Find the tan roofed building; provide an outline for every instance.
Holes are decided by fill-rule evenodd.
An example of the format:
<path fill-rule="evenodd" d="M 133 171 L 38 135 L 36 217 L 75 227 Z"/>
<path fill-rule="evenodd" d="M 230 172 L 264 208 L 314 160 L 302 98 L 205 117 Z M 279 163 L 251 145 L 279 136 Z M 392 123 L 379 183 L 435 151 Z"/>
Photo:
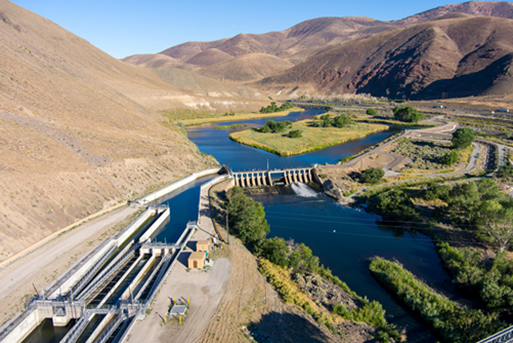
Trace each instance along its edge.
<path fill-rule="evenodd" d="M 204 267 L 206 258 L 206 254 L 203 252 L 192 252 L 189 257 L 188 260 L 188 268 L 191 269 L 200 269 Z"/>
<path fill-rule="evenodd" d="M 209 240 L 198 240 L 196 244 L 196 251 L 209 251 L 211 245 L 211 241 Z"/>

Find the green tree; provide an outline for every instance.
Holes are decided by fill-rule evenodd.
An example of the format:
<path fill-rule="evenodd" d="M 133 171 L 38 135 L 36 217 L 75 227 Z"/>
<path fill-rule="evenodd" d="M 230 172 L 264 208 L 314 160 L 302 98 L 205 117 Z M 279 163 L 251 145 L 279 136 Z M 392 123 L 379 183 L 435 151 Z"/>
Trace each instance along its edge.
<path fill-rule="evenodd" d="M 452 143 L 454 148 L 459 149 L 464 149 L 470 147 L 475 138 L 475 134 L 473 130 L 468 128 L 458 128 L 453 134 Z"/>
<path fill-rule="evenodd" d="M 380 168 L 374 168 L 372 167 L 362 172 L 360 179 L 363 183 L 368 183 L 373 184 L 377 183 L 382 179 L 385 174 L 384 170 Z"/>
<path fill-rule="evenodd" d="M 279 237 L 275 237 L 270 239 L 265 240 L 262 246 L 262 251 L 261 255 L 273 263 L 284 267 L 288 266 L 289 262 L 287 258 L 288 252 L 289 254 L 289 249 L 284 239 Z"/>
<path fill-rule="evenodd" d="M 254 249 L 259 248 L 266 235 L 270 231 L 269 226 L 265 218 L 265 214 L 263 206 L 259 203 L 246 196 L 241 188 L 237 187 L 233 187 L 228 192 L 227 196 L 229 201 L 228 208 L 230 223 L 230 230 L 245 244 Z"/>
<path fill-rule="evenodd" d="M 415 206 L 412 200 L 405 195 L 403 191 L 394 188 L 380 193 L 372 197 L 369 206 L 369 210 L 379 213 L 385 219 L 412 221 L 416 221 L 420 220 L 420 217 L 416 210 Z"/>
<path fill-rule="evenodd" d="M 297 129 L 295 130 L 291 130 L 288 135 L 291 138 L 297 138 L 302 137 L 302 131 L 301 129 Z"/>
<path fill-rule="evenodd" d="M 480 233 L 479 237 L 495 246 L 501 253 L 511 246 L 511 241 L 513 237 L 513 199 L 508 199 L 502 202 L 500 202 L 493 200 L 486 200 L 481 203 L 478 210 L 476 222 Z"/>
<path fill-rule="evenodd" d="M 406 105 L 402 106 L 397 106 L 393 109 L 394 117 L 395 119 L 400 121 L 407 122 L 416 123 L 422 120 L 425 116 L 414 108 L 410 106 Z"/>
<path fill-rule="evenodd" d="M 311 249 L 302 243 L 295 248 L 292 252 L 289 257 L 289 264 L 295 272 L 309 272 L 316 273 L 319 269 L 319 258 L 313 255 Z"/>
<path fill-rule="evenodd" d="M 459 154 L 457 150 L 453 150 L 450 152 L 445 154 L 442 158 L 442 163 L 446 165 L 450 166 L 459 161 Z"/>
<path fill-rule="evenodd" d="M 353 121 L 350 116 L 346 115 L 347 114 L 343 114 L 339 116 L 336 116 L 333 120 L 332 125 L 338 128 L 343 128 L 353 123 Z"/>
<path fill-rule="evenodd" d="M 478 187 L 476 183 L 472 182 L 458 185 L 453 187 L 449 193 L 448 202 L 450 212 L 451 211 L 455 214 L 459 214 L 467 218 L 469 223 L 472 223 L 472 220 L 477 211 L 481 200 Z"/>
<path fill-rule="evenodd" d="M 508 166 L 501 167 L 497 172 L 496 174 L 498 178 L 508 178 L 512 176 L 513 176 L 513 167 L 512 165 L 508 165 Z"/>
<path fill-rule="evenodd" d="M 375 116 L 377 113 L 375 109 L 373 108 L 369 108 L 366 110 L 366 114 L 368 115 Z"/>

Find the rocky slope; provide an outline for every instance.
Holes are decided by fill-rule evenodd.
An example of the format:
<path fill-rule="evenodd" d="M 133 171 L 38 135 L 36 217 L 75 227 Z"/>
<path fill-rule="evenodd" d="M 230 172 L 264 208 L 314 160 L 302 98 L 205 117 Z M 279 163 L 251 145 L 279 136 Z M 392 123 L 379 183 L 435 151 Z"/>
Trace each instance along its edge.
<path fill-rule="evenodd" d="M 269 93 L 284 93 L 289 95 L 312 94 L 368 93 L 373 95 L 397 98 L 428 99 L 450 97 L 464 97 L 478 95 L 512 93 L 513 87 L 511 64 L 513 56 L 513 20 L 488 17 L 464 17 L 432 21 L 398 28 L 344 44 L 311 58 L 307 61 L 283 72 L 254 84 L 255 87 Z"/>

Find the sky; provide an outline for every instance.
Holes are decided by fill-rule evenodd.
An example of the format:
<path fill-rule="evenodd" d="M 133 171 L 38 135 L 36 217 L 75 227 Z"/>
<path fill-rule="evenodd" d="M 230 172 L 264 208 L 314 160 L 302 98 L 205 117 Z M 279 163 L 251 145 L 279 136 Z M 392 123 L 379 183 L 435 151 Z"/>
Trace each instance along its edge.
<path fill-rule="evenodd" d="M 350 0 L 308 0 L 283 1 L 269 0 L 246 1 L 242 0 L 180 0 L 16 0 L 10 0 L 14 3 L 51 20 L 67 30 L 77 35 L 116 58 L 122 58 L 135 54 L 160 52 L 172 46 L 189 41 L 209 41 L 232 37 L 240 33 L 261 33 L 284 30 L 308 19 L 331 16 L 341 17 L 350 16 L 365 16 L 380 20 L 393 20 L 402 18 L 450 3 L 445 1 L 435 0 L 414 1 L 408 0 Z"/>

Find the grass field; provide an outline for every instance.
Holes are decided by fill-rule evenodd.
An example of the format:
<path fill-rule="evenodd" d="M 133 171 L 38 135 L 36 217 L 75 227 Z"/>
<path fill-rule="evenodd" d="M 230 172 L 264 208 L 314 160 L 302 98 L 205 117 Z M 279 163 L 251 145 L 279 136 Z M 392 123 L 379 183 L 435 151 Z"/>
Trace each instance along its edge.
<path fill-rule="evenodd" d="M 373 133 L 387 130 L 389 127 L 385 125 L 371 124 L 355 123 L 345 128 L 338 128 L 332 127 L 328 128 L 310 127 L 311 120 L 302 120 L 304 121 L 294 122 L 291 127 L 280 133 L 262 133 L 254 129 L 237 132 L 231 134 L 230 139 L 242 144 L 260 149 L 282 156 L 292 156 L 322 149 L 328 147 L 364 137 Z M 290 138 L 286 136 L 289 131 L 298 129 L 302 130 L 302 137 L 298 138 Z"/>
<path fill-rule="evenodd" d="M 291 108 L 291 109 L 284 111 L 272 113 L 256 113 L 240 114 L 236 114 L 232 116 L 225 116 L 223 115 L 215 117 L 201 118 L 188 119 L 178 120 L 186 126 L 196 125 L 208 123 L 224 122 L 245 120 L 261 118 L 284 116 L 288 115 L 291 112 L 300 112 L 305 110 L 301 108 Z"/>

